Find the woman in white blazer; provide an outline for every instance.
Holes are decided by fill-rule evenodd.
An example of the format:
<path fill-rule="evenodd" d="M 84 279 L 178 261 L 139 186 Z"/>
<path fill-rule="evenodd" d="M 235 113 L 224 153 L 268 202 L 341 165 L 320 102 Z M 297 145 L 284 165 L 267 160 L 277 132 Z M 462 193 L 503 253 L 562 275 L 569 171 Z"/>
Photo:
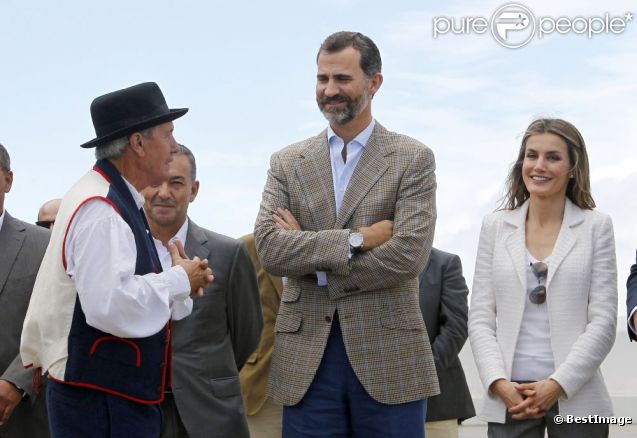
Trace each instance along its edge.
<path fill-rule="evenodd" d="M 538 119 L 531 123 L 523 137 L 518 157 L 508 176 L 504 208 L 484 217 L 480 236 L 469 315 L 469 336 L 476 364 L 486 392 L 479 417 L 489 423 L 488 437 L 543 437 L 546 428 L 550 437 L 608 437 L 608 424 L 566 424 L 567 416 L 612 415 L 612 405 L 599 368 L 615 341 L 617 310 L 617 285 L 614 234 L 610 217 L 594 210 L 595 205 L 590 190 L 588 159 L 583 138 L 573 125 L 561 119 Z M 553 419 L 559 414 L 565 419 L 563 426 Z"/>

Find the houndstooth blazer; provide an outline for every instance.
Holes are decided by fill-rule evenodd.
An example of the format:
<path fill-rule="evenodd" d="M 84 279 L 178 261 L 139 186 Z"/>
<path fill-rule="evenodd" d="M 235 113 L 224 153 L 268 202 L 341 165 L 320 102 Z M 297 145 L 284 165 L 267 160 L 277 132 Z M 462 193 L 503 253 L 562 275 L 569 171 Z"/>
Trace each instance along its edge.
<path fill-rule="evenodd" d="M 284 405 L 294 405 L 301 400 L 311 383 L 320 363 L 334 315 L 337 309 L 347 355 L 358 379 L 374 399 L 385 404 L 405 403 L 439 394 L 439 389 L 432 354 L 419 306 L 418 275 L 429 257 L 435 226 L 435 165 L 432 151 L 414 139 L 388 131 L 377 123 L 346 190 L 340 211 L 336 211 L 329 151 L 326 132 L 287 147 L 273 155 L 255 228 L 258 255 L 265 269 L 272 274 L 287 277 L 275 329 L 275 343 L 268 393 L 275 401 Z M 388 242 L 370 251 L 348 257 L 350 231 L 385 219 L 394 220 L 394 235 Z M 271 217 L 277 207 L 289 209 L 302 227 L 302 232 L 278 230 Z M 317 286 L 316 271 L 327 271 L 328 286 Z"/>

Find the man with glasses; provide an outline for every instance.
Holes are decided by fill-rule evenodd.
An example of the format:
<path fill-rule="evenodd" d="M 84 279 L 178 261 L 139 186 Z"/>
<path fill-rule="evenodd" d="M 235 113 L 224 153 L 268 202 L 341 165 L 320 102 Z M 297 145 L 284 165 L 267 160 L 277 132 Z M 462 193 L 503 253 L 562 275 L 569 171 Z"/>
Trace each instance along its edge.
<path fill-rule="evenodd" d="M 0 331 L 0 405 L 0 438 L 21 437 L 48 437 L 47 418 L 44 397 L 36 397 L 32 384 L 33 370 L 23 368 L 18 352 L 23 322 L 37 273 L 49 240 L 49 231 L 13 218 L 4 208 L 5 195 L 10 191 L 13 181 L 9 155 L 5 147 L 0 144 L 0 309 L 2 309 L 2 327 Z"/>
<path fill-rule="evenodd" d="M 38 213 L 38 218 L 35 225 L 49 229 L 53 226 L 62 200 L 60 198 L 56 198 L 48 201 L 43 204 Z"/>

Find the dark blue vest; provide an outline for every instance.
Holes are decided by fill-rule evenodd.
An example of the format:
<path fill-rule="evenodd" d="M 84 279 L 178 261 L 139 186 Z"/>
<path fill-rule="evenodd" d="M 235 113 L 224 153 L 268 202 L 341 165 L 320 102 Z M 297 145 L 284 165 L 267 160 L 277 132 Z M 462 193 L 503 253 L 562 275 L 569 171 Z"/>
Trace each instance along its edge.
<path fill-rule="evenodd" d="M 120 338 L 101 331 L 88 325 L 78 297 L 76 300 L 72 323 L 68 339 L 68 355 L 64 383 L 88 387 L 117 395 L 142 403 L 160 403 L 163 399 L 163 391 L 169 375 L 170 349 L 170 330 L 167 325 L 159 332 L 147 338 Z M 125 182 L 117 170 L 108 160 L 98 160 L 94 168 L 109 180 L 110 186 L 107 197 L 117 208 L 122 218 L 130 227 L 134 235 L 137 253 L 135 275 L 162 272 L 161 265 L 149 231 L 149 227 L 145 217 L 138 208 Z M 100 245 L 100 241 L 93 244 Z"/>

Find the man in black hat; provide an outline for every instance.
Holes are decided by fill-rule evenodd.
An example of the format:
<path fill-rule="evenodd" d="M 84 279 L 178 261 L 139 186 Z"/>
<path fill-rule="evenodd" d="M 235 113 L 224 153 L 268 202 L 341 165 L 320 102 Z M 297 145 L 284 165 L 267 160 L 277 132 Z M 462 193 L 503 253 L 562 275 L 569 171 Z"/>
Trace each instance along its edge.
<path fill-rule="evenodd" d="M 192 297 L 199 296 L 213 279 L 206 260 L 188 259 L 180 243 L 170 247 L 173 266 L 163 273 L 142 207 L 145 198 L 139 193 L 143 188 L 160 184 L 169 176 L 169 165 L 178 146 L 173 136 L 173 121 L 186 113 L 188 109 L 169 109 L 159 87 L 154 83 L 144 83 L 98 97 L 91 104 L 91 114 L 97 137 L 81 147 L 96 147 L 96 165 L 68 191 L 61 204 L 48 248 L 37 277 L 22 333 L 21 354 L 24 365 L 39 368 L 48 374 L 47 399 L 52 437 L 159 436 L 161 417 L 158 407 L 170 378 L 171 320 L 186 317 L 192 309 Z"/>

